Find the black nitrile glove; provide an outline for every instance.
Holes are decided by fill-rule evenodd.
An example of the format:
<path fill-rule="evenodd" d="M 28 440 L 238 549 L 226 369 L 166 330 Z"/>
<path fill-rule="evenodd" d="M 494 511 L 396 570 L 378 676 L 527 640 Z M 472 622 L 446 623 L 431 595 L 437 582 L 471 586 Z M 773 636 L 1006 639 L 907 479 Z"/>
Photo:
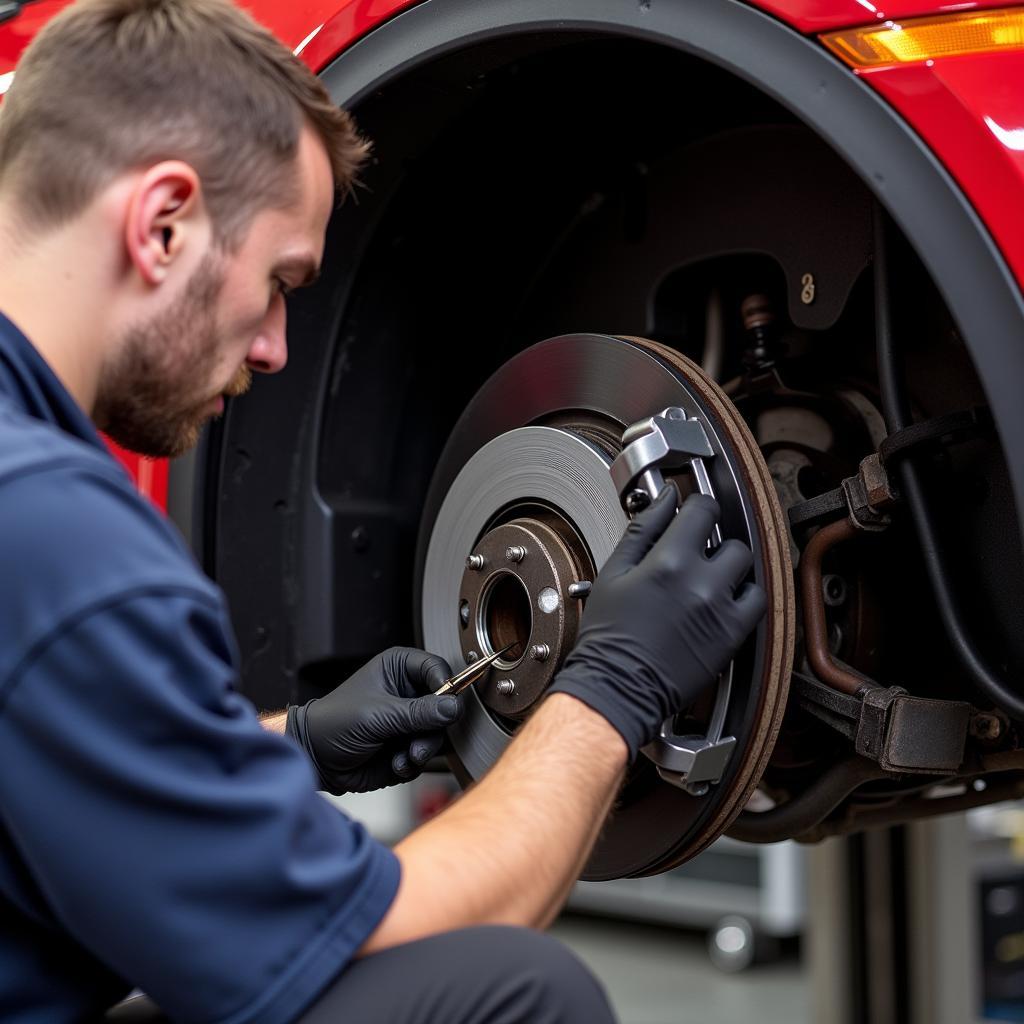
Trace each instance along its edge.
<path fill-rule="evenodd" d="M 624 737 L 632 757 L 657 735 L 662 722 L 692 702 L 718 676 L 767 610 L 763 588 L 751 582 L 735 590 L 752 567 L 752 552 L 739 540 L 726 540 L 709 559 L 704 548 L 720 512 L 717 502 L 704 495 L 692 495 L 675 515 L 678 492 L 669 484 L 650 507 L 634 518 L 602 570 L 584 609 L 577 643 L 549 690 L 573 695 L 605 717 Z"/>
<path fill-rule="evenodd" d="M 426 762 L 441 750 L 445 728 L 462 716 L 462 698 L 452 695 L 437 697 L 432 694 L 452 673 L 443 658 L 415 649 L 395 647 L 378 656 L 325 696 L 287 709 L 287 733 L 307 752 L 320 776 L 323 789 L 336 795 L 346 792 L 368 792 L 417 778 Z"/>

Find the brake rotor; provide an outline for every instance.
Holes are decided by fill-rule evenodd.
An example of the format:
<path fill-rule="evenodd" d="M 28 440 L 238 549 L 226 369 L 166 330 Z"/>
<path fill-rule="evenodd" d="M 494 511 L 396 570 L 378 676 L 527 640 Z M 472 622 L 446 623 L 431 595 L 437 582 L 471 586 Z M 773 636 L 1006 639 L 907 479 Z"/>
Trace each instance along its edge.
<path fill-rule="evenodd" d="M 639 756 L 582 877 L 602 879 L 658 873 L 693 857 L 724 832 L 754 791 L 769 757 L 784 713 L 793 653 L 795 614 L 788 532 L 764 458 L 738 412 L 719 387 L 683 355 L 647 339 L 574 334 L 545 341 L 513 357 L 484 384 L 457 423 L 439 461 L 426 502 L 420 536 L 420 614 L 423 647 L 444 656 L 455 668 L 514 644 L 467 694 L 467 714 L 450 732 L 453 771 L 465 783 L 485 773 L 541 698 L 574 642 L 589 583 L 614 548 L 628 522 L 610 472 L 626 427 L 673 406 L 702 424 L 714 455 L 704 460 L 708 479 L 721 508 L 721 535 L 742 539 L 754 552 L 754 577 L 769 594 L 769 614 L 733 661 L 722 727 L 736 742 L 718 782 L 688 791 L 665 780 L 651 761 Z M 676 718 L 676 733 L 707 732 L 716 696 L 708 694 Z M 675 477 L 684 494 L 695 487 L 685 470 Z"/>

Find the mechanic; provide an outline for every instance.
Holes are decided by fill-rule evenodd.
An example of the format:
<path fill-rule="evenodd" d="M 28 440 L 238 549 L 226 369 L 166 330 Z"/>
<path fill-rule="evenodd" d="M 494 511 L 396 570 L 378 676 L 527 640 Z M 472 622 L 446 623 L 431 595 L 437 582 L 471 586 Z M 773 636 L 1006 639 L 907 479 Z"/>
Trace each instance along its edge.
<path fill-rule="evenodd" d="M 195 444 L 203 424 L 248 388 L 252 372 L 274 373 L 286 365 L 285 293 L 317 276 L 334 199 L 350 190 L 368 146 L 301 61 L 227 0 L 80 0 L 55 17 L 26 50 L 0 112 L 0 748 L 0 1018 L 18 1022 L 95 1020 L 137 985 L 172 1019 L 184 1021 L 601 1022 L 612 1018 L 599 984 L 565 949 L 539 931 L 555 917 L 586 859 L 630 762 L 667 717 L 711 683 L 765 612 L 765 593 L 748 582 L 752 553 L 734 540 L 704 555 L 718 509 L 709 498 L 690 498 L 678 514 L 672 486 L 630 525 L 588 598 L 578 643 L 546 697 L 487 777 L 390 851 L 319 795 L 387 786 L 415 776 L 461 711 L 460 697 L 431 695 L 451 670 L 441 659 L 409 648 L 388 650 L 328 695 L 264 720 L 236 690 L 238 661 L 223 595 L 199 570 L 179 535 L 135 490 L 96 432 L 151 456 L 176 456 Z"/>

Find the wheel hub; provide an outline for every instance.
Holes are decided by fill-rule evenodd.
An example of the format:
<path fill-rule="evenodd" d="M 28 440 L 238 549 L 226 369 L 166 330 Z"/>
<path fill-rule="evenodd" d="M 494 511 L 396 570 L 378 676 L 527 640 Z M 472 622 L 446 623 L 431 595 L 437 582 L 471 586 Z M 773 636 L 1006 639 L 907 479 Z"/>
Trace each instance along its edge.
<path fill-rule="evenodd" d="M 503 648 L 511 622 L 526 623 L 528 604 L 531 630 L 528 636 L 516 636 L 525 650 L 513 650 L 467 693 L 467 714 L 449 733 L 461 766 L 473 779 L 483 773 L 509 742 L 515 723 L 502 720 L 520 718 L 544 691 L 575 639 L 581 601 L 568 597 L 569 584 L 591 578 L 614 548 L 627 522 L 609 473 L 610 459 L 593 443 L 564 429 L 527 425 L 502 433 L 471 455 L 451 482 L 435 520 L 423 572 L 422 626 L 425 646 L 455 665 Z M 525 667 L 529 647 L 545 643 L 550 649 L 547 659 Z M 506 558 L 508 546 L 526 547 L 526 555 L 519 563 Z M 519 692 L 499 693 L 496 684 L 511 677 Z M 479 571 L 468 567 L 473 554 L 483 558 Z M 557 604 L 553 612 L 542 611 L 541 603 Z"/>
<path fill-rule="evenodd" d="M 724 830 L 757 786 L 781 720 L 792 659 L 793 589 L 786 529 L 764 460 L 735 408 L 700 370 L 677 353 L 645 340 L 586 335 L 552 339 L 526 350 L 504 365 L 481 389 L 457 425 L 439 462 L 426 504 L 421 537 L 421 617 L 423 645 L 457 666 L 514 645 L 467 694 L 467 714 L 450 732 L 454 770 L 465 781 L 481 776 L 505 749 L 521 721 L 537 705 L 575 641 L 587 587 L 615 547 L 628 521 L 612 472 L 627 427 L 672 406 L 699 425 L 708 440 L 700 489 L 714 493 L 721 505 L 721 536 L 742 538 L 755 553 L 754 576 L 770 594 L 768 618 L 738 654 L 724 686 L 703 696 L 669 725 L 669 737 L 723 735 L 735 738 L 717 783 L 685 790 L 664 780 L 651 761 L 638 758 L 583 877 L 607 878 L 663 871 L 700 851 Z M 698 484 L 684 468 L 675 477 L 685 494 Z"/>
<path fill-rule="evenodd" d="M 575 639 L 581 611 L 580 582 L 593 578 L 593 565 L 583 540 L 555 513 L 538 508 L 534 518 L 519 518 L 494 526 L 485 533 L 467 559 L 460 589 L 460 647 L 467 664 L 487 655 L 511 647 L 475 689 L 482 702 L 498 715 L 515 718 L 527 712 L 544 692 Z"/>

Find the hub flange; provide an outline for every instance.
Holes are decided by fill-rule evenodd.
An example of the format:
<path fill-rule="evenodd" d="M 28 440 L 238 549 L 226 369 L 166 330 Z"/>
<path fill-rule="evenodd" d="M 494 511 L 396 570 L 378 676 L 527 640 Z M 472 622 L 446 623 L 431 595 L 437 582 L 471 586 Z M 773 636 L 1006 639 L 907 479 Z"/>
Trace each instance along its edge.
<path fill-rule="evenodd" d="M 536 702 L 553 678 L 578 631 L 582 601 L 568 595 L 570 584 L 593 576 L 593 565 L 582 541 L 565 527 L 559 530 L 553 515 L 550 524 L 538 518 L 521 518 L 492 527 L 477 543 L 472 554 L 482 557 L 482 569 L 466 568 L 462 578 L 460 608 L 468 608 L 461 634 L 461 649 L 466 662 L 516 644 L 505 657 L 498 659 L 475 688 L 479 697 L 492 711 L 507 717 L 520 717 Z"/>

